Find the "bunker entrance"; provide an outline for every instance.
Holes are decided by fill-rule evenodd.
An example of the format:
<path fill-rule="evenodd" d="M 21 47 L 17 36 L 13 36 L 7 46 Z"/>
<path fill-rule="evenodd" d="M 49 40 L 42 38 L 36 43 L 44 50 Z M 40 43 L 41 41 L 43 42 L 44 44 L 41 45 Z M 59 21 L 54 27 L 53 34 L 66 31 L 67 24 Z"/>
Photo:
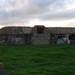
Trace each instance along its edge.
<path fill-rule="evenodd" d="M 41 26 L 37 27 L 37 34 L 44 34 L 44 28 L 46 27 L 42 26 L 40 27 Z"/>

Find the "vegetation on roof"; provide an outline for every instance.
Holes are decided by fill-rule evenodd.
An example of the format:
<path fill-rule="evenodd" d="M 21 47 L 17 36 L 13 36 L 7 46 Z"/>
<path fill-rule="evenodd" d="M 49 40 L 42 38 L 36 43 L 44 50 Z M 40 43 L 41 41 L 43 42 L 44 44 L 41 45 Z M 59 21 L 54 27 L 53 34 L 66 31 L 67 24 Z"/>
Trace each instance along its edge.
<path fill-rule="evenodd" d="M 24 33 L 25 34 L 30 34 L 31 33 L 33 28 L 36 27 L 45 27 L 42 25 L 38 25 L 40 26 L 36 25 L 33 27 L 22 27 L 24 26 L 20 27 L 17 27 L 13 26 L 5 27 L 0 29 L 0 34 L 20 34 L 20 32 Z M 50 32 L 52 34 L 75 34 L 75 28 L 73 27 L 46 27 Z"/>

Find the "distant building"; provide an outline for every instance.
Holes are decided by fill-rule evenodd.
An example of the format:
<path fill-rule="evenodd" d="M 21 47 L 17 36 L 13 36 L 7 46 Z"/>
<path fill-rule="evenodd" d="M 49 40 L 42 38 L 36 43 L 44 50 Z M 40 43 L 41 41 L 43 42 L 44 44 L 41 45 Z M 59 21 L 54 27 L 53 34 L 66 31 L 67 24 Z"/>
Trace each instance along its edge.
<path fill-rule="evenodd" d="M 75 43 L 75 28 L 67 27 L 46 27 L 42 25 L 38 26 L 38 25 L 33 26 L 35 27 L 14 27 L 16 26 L 12 27 L 5 27 L 1 29 L 0 30 L 0 44 L 35 44 L 33 45 L 42 44 L 61 44 L 60 40 L 64 42 L 61 43 L 66 44 Z"/>

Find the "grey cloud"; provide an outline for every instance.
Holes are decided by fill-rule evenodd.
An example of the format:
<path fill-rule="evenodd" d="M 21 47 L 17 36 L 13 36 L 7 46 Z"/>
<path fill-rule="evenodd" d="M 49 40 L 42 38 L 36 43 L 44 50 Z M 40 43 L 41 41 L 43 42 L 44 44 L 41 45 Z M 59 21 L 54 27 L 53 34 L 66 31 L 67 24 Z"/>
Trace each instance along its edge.
<path fill-rule="evenodd" d="M 30 3 L 35 4 L 41 7 L 45 7 L 48 6 L 54 3 L 57 2 L 57 0 L 29 0 Z M 58 1 L 59 1 L 59 0 Z"/>
<path fill-rule="evenodd" d="M 46 11 L 48 9 L 44 8 L 42 9 L 37 6 L 35 6 L 31 4 L 30 4 L 26 7 L 25 5 L 23 8 L 19 9 L 14 9 L 17 7 L 13 6 L 16 7 L 12 10 L 7 11 L 5 10 L 4 10 L 0 12 L 0 19 L 12 18 L 13 20 L 13 17 L 19 18 L 23 18 L 22 17 L 26 19 L 29 18 L 33 17 L 42 13 Z"/>
<path fill-rule="evenodd" d="M 65 11 L 61 12 L 57 11 L 57 10 L 62 8 L 66 5 L 65 0 L 27 0 L 27 5 L 25 0 L 5 0 L 6 4 L 5 7 L 2 6 L 3 4 L 0 6 L 1 10 L 0 8 L 0 24 L 4 25 L 7 24 L 5 25 L 9 24 L 13 24 L 16 23 L 14 24 L 21 23 L 27 23 L 32 19 L 37 18 L 41 20 L 52 20 L 63 19 L 66 18 L 64 19 L 70 18 L 74 18 L 75 16 L 75 15 L 71 15 L 69 14 L 74 14 L 75 12 L 74 10 L 69 11 Z M 7 11 L 6 8 L 10 9 Z M 10 8 L 12 5 L 12 9 Z M 53 8 L 53 10 L 49 10 L 52 9 Z"/>
<path fill-rule="evenodd" d="M 65 10 L 60 12 L 58 11 L 45 13 L 39 16 L 40 20 L 59 20 L 70 19 L 75 18 L 75 14 L 73 13 L 75 13 L 75 9 L 73 10 L 66 10 L 68 11 Z"/>
<path fill-rule="evenodd" d="M 13 6 L 15 6 L 17 1 L 18 0 L 8 0 L 8 3 L 12 5 Z"/>

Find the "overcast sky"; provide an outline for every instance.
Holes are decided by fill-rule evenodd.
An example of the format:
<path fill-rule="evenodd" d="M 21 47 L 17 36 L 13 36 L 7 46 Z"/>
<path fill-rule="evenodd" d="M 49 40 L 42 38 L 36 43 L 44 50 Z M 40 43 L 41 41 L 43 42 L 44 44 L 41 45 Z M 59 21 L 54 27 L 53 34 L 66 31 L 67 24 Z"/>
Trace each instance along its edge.
<path fill-rule="evenodd" d="M 75 0 L 0 0 L 0 27 L 7 26 L 29 26 L 40 25 L 44 25 L 49 27 L 51 26 L 55 27 L 58 26 L 62 27 L 63 26 L 68 26 L 73 27 L 71 26 L 75 27 Z"/>

